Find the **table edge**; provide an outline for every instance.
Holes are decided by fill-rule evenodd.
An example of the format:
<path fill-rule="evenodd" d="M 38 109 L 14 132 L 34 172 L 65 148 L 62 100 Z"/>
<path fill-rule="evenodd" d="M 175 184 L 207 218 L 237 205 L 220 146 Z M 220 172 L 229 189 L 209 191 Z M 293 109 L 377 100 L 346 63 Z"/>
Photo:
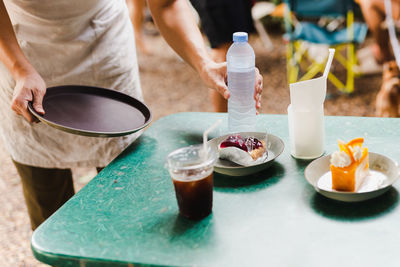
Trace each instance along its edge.
<path fill-rule="evenodd" d="M 57 254 L 48 252 L 39 248 L 35 246 L 34 232 L 31 239 L 31 249 L 34 256 L 37 260 L 43 263 L 56 266 L 85 266 L 86 263 L 95 264 L 98 266 L 138 266 L 142 267 L 157 266 L 162 266 L 164 265 L 145 264 L 147 263 L 133 262 L 122 261 L 107 259 L 95 258 L 89 257 L 85 257 L 74 255 Z"/>

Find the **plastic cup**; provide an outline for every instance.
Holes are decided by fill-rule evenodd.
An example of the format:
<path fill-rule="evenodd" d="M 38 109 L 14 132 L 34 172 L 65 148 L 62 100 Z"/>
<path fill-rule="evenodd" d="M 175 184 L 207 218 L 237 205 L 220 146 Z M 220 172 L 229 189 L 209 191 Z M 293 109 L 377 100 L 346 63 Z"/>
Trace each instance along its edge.
<path fill-rule="evenodd" d="M 326 95 L 327 81 L 326 77 L 321 77 L 309 80 L 293 83 L 289 85 L 290 89 L 290 96 L 291 104 L 294 109 L 308 109 L 317 105 L 321 105 L 324 103 Z"/>
<path fill-rule="evenodd" d="M 194 220 L 201 219 L 209 215 L 212 211 L 213 193 L 213 176 L 214 164 L 217 158 L 217 152 L 208 147 L 207 155 L 204 156 L 202 145 L 197 145 L 195 146 L 190 146 L 178 149 L 170 153 L 167 157 L 167 164 L 174 186 L 180 214 L 186 218 Z"/>
<path fill-rule="evenodd" d="M 324 125 L 324 113 L 323 104 L 313 109 L 305 110 L 295 110 L 292 105 L 289 105 L 288 110 L 288 115 L 289 131 L 291 155 L 296 158 L 303 159 L 313 159 L 321 156 L 324 152 L 324 138 L 325 134 Z"/>

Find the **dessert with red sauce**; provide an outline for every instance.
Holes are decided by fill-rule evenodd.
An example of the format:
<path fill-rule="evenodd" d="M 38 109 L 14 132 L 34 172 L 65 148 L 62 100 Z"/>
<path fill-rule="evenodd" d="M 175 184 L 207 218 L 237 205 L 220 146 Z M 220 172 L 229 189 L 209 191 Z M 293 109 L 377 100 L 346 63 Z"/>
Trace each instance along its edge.
<path fill-rule="evenodd" d="M 224 141 L 222 141 L 219 146 L 220 158 L 222 159 L 226 159 L 241 165 L 248 166 L 256 164 L 263 160 L 267 157 L 266 145 L 264 140 L 261 141 L 254 137 L 247 137 L 243 138 L 240 134 L 229 135 Z"/>

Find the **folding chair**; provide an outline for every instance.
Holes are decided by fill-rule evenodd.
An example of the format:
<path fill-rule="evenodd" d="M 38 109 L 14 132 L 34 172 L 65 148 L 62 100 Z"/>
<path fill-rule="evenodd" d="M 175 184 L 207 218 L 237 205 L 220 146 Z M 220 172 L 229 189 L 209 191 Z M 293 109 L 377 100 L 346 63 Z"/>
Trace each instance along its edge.
<path fill-rule="evenodd" d="M 347 71 L 347 78 L 345 84 L 330 71 L 328 78 L 334 86 L 344 93 L 352 93 L 354 90 L 354 82 L 356 62 L 355 49 L 355 44 L 359 44 L 364 41 L 367 31 L 367 26 L 363 23 L 354 22 L 354 11 L 355 3 L 351 0 L 285 0 L 287 5 L 284 18 L 286 31 L 285 38 L 288 42 L 287 49 L 287 74 L 289 83 L 310 79 L 320 72 L 322 73 L 324 68 L 328 53 L 323 56 L 322 60 L 318 60 L 310 55 L 308 47 L 318 44 L 322 44 L 336 49 L 335 58 Z M 332 30 L 319 26 L 317 22 L 320 21 L 321 17 L 330 18 L 334 18 L 333 23 L 337 23 L 341 19 L 345 21 L 345 27 L 341 29 Z M 305 67 L 300 65 L 305 58 L 310 63 Z"/>
<path fill-rule="evenodd" d="M 261 21 L 261 19 L 271 14 L 275 9 L 275 4 L 274 4 L 270 2 L 256 2 L 253 6 L 251 12 L 252 12 L 252 16 L 254 23 L 254 25 L 267 51 L 272 51 L 273 49 L 273 44 L 264 26 Z"/>

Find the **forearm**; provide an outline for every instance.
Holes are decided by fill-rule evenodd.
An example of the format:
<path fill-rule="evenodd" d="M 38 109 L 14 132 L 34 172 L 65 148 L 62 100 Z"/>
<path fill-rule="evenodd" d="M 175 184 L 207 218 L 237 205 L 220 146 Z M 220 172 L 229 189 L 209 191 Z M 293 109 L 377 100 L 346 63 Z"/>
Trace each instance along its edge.
<path fill-rule="evenodd" d="M 186 0 L 148 0 L 148 4 L 152 14 L 153 18 L 161 33 L 170 46 L 188 63 L 199 72 L 201 72 L 202 68 L 211 60 L 208 54 L 201 34 L 193 17 L 192 11 Z"/>
<path fill-rule="evenodd" d="M 226 84 L 226 63 L 216 63 L 210 57 L 204 44 L 204 41 L 199 29 L 194 20 L 191 8 L 188 4 L 187 0 L 147 0 L 151 12 L 154 20 L 163 36 L 171 47 L 188 63 L 197 70 L 204 83 L 210 88 L 217 90 L 225 99 L 229 98 L 230 94 Z M 262 77 L 257 69 L 256 73 L 255 96 L 257 109 L 261 107 L 260 98 L 262 90 Z"/>
<path fill-rule="evenodd" d="M 0 0 L 0 61 L 3 62 L 8 69 L 15 80 L 21 77 L 26 73 L 33 69 L 33 68 L 28 61 L 24 55 L 18 43 L 14 33 L 12 25 L 5 7 L 3 1 Z"/>

